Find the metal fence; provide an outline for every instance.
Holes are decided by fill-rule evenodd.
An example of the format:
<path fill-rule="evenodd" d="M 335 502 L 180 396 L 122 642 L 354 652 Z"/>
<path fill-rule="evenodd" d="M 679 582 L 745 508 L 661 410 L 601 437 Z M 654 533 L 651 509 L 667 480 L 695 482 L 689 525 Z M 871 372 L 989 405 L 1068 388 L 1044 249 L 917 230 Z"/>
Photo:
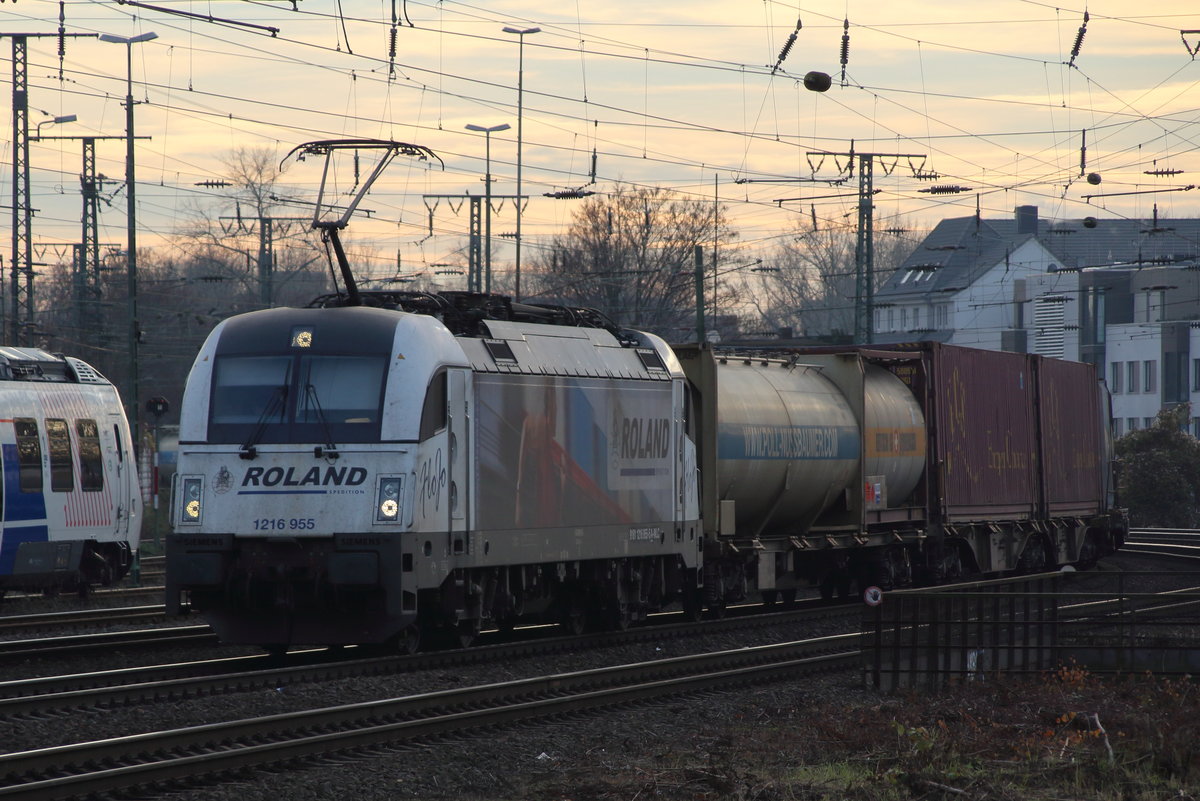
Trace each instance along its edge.
<path fill-rule="evenodd" d="M 1055 573 L 978 582 L 937 589 L 866 592 L 862 630 L 863 673 L 865 682 L 886 691 L 910 687 L 932 688 L 951 681 L 979 681 L 994 673 L 1036 673 L 1074 664 L 1094 672 L 1152 672 L 1162 674 L 1200 674 L 1200 572 L 1090 572 Z"/>

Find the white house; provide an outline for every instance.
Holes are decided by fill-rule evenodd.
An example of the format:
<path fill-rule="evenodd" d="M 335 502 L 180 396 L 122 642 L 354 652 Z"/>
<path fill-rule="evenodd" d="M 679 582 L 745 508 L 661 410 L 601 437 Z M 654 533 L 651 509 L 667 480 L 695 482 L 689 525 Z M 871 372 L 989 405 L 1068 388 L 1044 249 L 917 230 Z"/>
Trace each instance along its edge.
<path fill-rule="evenodd" d="M 1160 409 L 1191 401 L 1193 434 L 1200 437 L 1200 219 L 1104 220 L 1090 219 L 1051 222 L 1039 219 L 1036 206 L 1020 206 L 1012 220 L 984 220 L 974 216 L 941 221 L 875 296 L 873 340 L 880 343 L 931 340 L 975 347 L 1033 353 L 1097 364 L 1113 395 L 1113 430 L 1117 435 L 1148 425 Z"/>

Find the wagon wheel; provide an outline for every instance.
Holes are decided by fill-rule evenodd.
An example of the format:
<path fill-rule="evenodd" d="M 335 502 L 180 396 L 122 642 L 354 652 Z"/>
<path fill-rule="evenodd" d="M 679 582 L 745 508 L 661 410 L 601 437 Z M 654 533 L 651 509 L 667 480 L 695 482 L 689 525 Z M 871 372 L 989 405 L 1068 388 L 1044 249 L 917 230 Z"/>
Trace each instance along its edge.
<path fill-rule="evenodd" d="M 414 623 L 407 627 L 396 635 L 394 639 L 394 650 L 398 653 L 404 655 L 409 655 L 414 654 L 419 650 L 421 642 L 421 631 L 418 625 Z"/>

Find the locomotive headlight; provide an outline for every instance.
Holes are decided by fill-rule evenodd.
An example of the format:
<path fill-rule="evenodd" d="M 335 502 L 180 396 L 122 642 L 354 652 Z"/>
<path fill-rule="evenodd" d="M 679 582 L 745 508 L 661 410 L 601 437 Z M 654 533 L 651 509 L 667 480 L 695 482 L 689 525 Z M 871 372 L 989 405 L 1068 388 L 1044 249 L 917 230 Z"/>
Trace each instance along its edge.
<path fill-rule="evenodd" d="M 201 500 L 203 485 L 203 480 L 199 478 L 184 478 L 182 484 L 182 495 L 181 500 L 182 506 L 181 523 L 197 524 L 201 522 Z"/>
<path fill-rule="evenodd" d="M 403 477 L 383 477 L 379 479 L 375 520 L 378 523 L 393 523 L 400 521 L 401 505 L 401 495 L 403 487 Z"/>

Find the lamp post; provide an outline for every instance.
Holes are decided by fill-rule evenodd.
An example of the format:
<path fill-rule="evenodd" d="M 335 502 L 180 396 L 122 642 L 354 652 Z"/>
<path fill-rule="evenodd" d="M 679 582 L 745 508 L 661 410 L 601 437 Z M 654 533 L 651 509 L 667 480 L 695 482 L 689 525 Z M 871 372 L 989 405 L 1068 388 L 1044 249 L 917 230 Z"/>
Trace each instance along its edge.
<path fill-rule="evenodd" d="M 517 150 L 516 161 L 516 192 L 517 196 L 515 244 L 515 282 L 514 299 L 519 302 L 521 298 L 521 254 L 522 244 L 521 227 L 523 198 L 522 193 L 522 153 L 523 131 L 523 57 L 524 35 L 537 33 L 541 31 L 540 27 L 520 28 L 505 26 L 502 31 L 519 36 L 518 102 Z"/>
<path fill-rule="evenodd" d="M 508 123 L 503 123 L 489 127 L 472 124 L 465 125 L 466 130 L 485 133 L 486 140 L 485 197 L 484 272 L 485 276 L 484 287 L 484 292 L 490 293 L 491 289 L 491 189 L 490 156 L 490 137 L 492 133 L 510 129 Z"/>
<path fill-rule="evenodd" d="M 68 115 L 56 116 L 50 119 L 37 123 L 36 133 L 33 139 L 37 140 L 41 138 L 41 128 L 46 125 L 59 124 L 77 121 L 77 115 L 73 114 Z"/>
<path fill-rule="evenodd" d="M 128 369 L 129 373 L 126 400 L 131 427 L 132 445 L 136 449 L 139 437 L 138 416 L 139 411 L 138 382 L 137 298 L 137 282 L 136 231 L 134 132 L 134 102 L 132 94 L 132 45 L 156 39 L 157 33 L 147 32 L 132 37 L 123 37 L 110 34 L 101 34 L 99 38 L 103 42 L 125 44 L 127 53 L 126 134 L 125 188 L 127 200 L 127 253 Z"/>

